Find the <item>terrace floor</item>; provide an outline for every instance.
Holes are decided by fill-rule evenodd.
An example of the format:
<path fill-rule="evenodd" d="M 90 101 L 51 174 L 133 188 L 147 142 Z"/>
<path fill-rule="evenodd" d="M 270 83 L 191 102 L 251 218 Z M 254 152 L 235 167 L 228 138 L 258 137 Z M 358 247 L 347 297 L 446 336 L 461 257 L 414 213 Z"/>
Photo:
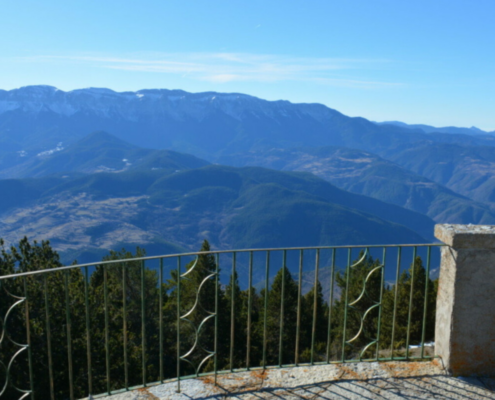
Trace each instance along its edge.
<path fill-rule="evenodd" d="M 214 385 L 213 377 L 205 377 L 186 380 L 181 382 L 181 393 L 176 393 L 177 383 L 171 382 L 110 396 L 103 397 L 104 400 L 153 400 L 228 399 L 250 400 L 259 399 L 382 399 L 466 399 L 479 400 L 495 399 L 495 379 L 485 378 L 466 378 L 449 376 L 442 367 L 440 359 L 429 362 L 383 362 L 325 365 L 293 368 L 258 370 L 218 375 L 218 386 Z"/>

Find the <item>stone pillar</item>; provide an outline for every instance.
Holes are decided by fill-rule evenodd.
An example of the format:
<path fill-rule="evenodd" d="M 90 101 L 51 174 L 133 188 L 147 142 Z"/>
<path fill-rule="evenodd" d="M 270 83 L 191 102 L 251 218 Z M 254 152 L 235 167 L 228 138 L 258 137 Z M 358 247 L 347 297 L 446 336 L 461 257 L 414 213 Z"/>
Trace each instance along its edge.
<path fill-rule="evenodd" d="M 443 224 L 435 226 L 435 236 L 449 246 L 442 248 L 436 315 L 435 338 L 435 353 L 441 357 L 446 368 L 455 376 L 483 375 L 495 377 L 495 226 L 479 225 L 457 225 Z"/>

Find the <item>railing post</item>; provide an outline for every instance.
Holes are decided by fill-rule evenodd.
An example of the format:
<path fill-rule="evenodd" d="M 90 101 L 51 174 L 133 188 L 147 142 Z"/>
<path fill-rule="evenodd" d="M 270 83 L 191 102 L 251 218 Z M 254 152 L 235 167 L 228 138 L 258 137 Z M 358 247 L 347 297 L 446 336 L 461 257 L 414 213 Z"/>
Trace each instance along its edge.
<path fill-rule="evenodd" d="M 457 225 L 443 224 L 435 226 L 435 236 L 449 246 L 442 247 L 440 274 L 437 301 L 435 337 L 435 353 L 441 357 L 447 370 L 456 376 L 461 375 L 465 376 L 474 375 L 495 376 L 495 232 L 495 226 L 477 225 Z"/>

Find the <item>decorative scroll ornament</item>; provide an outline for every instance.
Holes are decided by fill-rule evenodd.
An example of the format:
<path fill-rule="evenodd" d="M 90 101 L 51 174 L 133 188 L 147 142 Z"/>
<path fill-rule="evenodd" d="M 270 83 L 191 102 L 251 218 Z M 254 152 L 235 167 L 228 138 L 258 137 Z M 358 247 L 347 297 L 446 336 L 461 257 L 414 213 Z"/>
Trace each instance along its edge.
<path fill-rule="evenodd" d="M 384 264 L 382 263 L 371 270 L 363 280 L 361 293 L 359 295 L 356 299 L 348 304 L 347 307 L 354 310 L 360 314 L 360 326 L 358 332 L 350 339 L 345 341 L 345 344 L 353 346 L 353 344 L 365 331 L 364 323 L 368 315 L 375 309 L 381 307 L 382 303 L 382 299 L 380 297 L 379 301 L 375 301 L 368 296 L 367 288 L 367 284 L 372 276 L 379 271 L 383 274 L 384 272 Z M 366 295 L 375 304 L 373 304 L 363 312 L 359 310 L 356 306 Z M 366 259 L 369 253 L 367 248 L 360 259 L 349 267 L 349 274 L 354 269 L 361 265 Z M 361 360 L 368 349 L 374 345 L 378 345 L 379 338 L 377 336 L 360 351 L 359 359 Z"/>
<path fill-rule="evenodd" d="M 5 372 L 5 381 L 1 387 L 0 385 L 0 396 L 1 398 L 10 386 L 23 395 L 18 400 L 24 399 L 31 394 L 31 390 L 26 390 L 18 388 L 11 380 L 10 377 L 11 370 L 15 360 L 21 353 L 28 350 L 29 346 L 28 344 L 22 344 L 15 341 L 9 335 L 7 330 L 9 319 L 14 309 L 26 301 L 26 297 L 19 297 L 9 292 L 5 285 L 0 282 L 0 287 L 4 290 L 7 295 L 16 301 L 9 307 L 3 319 L 0 315 L 0 323 L 2 329 L 0 337 L 0 349 L 4 348 L 5 344 L 7 341 L 19 348 L 10 359 L 6 365 L 4 361 L 0 359 L 0 366 Z"/>
<path fill-rule="evenodd" d="M 211 273 L 205 277 L 201 282 L 196 293 L 196 298 L 194 303 L 190 310 L 183 315 L 180 316 L 180 320 L 188 323 L 194 331 L 194 342 L 190 349 L 184 354 L 180 356 L 180 360 L 183 360 L 194 368 L 196 376 L 206 362 L 215 355 L 215 351 L 208 350 L 201 345 L 200 340 L 201 332 L 207 321 L 215 317 L 216 313 L 206 309 L 200 301 L 200 293 L 207 281 L 216 276 L 216 272 L 207 271 Z M 199 326 L 196 326 L 194 322 L 189 319 L 193 312 L 200 308 L 208 315 L 200 321 Z M 193 362 L 187 358 L 199 349 L 208 354 L 201 361 L 196 367 Z M 194 263 L 184 274 L 180 275 L 179 279 L 185 278 L 194 271 L 198 264 L 199 256 L 196 256 Z"/>

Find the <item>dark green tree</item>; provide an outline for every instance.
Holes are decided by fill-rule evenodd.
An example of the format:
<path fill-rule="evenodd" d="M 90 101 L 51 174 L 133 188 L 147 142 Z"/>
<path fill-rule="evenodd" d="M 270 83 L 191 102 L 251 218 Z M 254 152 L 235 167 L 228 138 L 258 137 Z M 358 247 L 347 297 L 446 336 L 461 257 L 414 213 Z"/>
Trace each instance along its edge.
<path fill-rule="evenodd" d="M 318 280 L 316 291 L 316 314 L 314 313 L 315 299 L 315 288 L 314 286 L 303 296 L 301 304 L 302 309 L 301 312 L 300 347 L 302 351 L 299 358 L 300 362 L 307 362 L 311 361 L 311 352 L 313 349 L 313 361 L 321 361 L 325 359 L 326 345 L 328 329 L 327 314 L 327 305 L 324 301 L 322 287 Z M 313 320 L 315 317 L 314 346 L 312 345 L 313 339 Z"/>
<path fill-rule="evenodd" d="M 352 263 L 353 267 L 349 268 L 342 273 L 336 273 L 336 283 L 341 295 L 335 303 L 332 313 L 332 354 L 334 359 L 340 359 L 342 355 L 342 348 L 345 334 L 345 342 L 351 342 L 345 345 L 345 358 L 349 359 L 358 358 L 367 345 L 377 339 L 377 332 L 379 308 L 374 306 L 379 303 L 382 286 L 382 270 L 377 268 L 380 264 L 379 259 L 375 260 L 370 256 L 365 257 L 362 251 L 358 258 Z M 371 346 L 363 357 L 370 356 L 372 351 L 377 347 Z"/>
<path fill-rule="evenodd" d="M 243 333 L 241 334 L 242 338 L 241 340 L 236 339 L 237 346 L 242 346 L 247 349 L 248 333 L 249 333 L 250 350 L 249 359 L 247 361 L 247 350 L 246 351 L 245 359 L 246 363 L 249 361 L 249 366 L 256 366 L 260 365 L 258 361 L 262 359 L 263 341 L 262 330 L 260 329 L 261 325 L 260 325 L 262 313 L 262 297 L 257 293 L 255 287 L 241 292 L 241 305 L 239 315 L 240 325 L 242 326 L 241 330 Z M 251 293 L 251 311 L 249 314 L 249 290 Z M 248 331 L 248 316 L 250 313 L 250 322 L 251 328 L 249 332 Z"/>
<path fill-rule="evenodd" d="M 90 298 L 92 347 L 95 393 L 106 391 L 107 368 L 108 364 L 112 390 L 141 383 L 143 374 L 149 380 L 158 378 L 159 352 L 158 318 L 159 314 L 158 278 L 156 270 L 146 269 L 140 261 L 125 262 L 126 259 L 144 257 L 145 251 L 137 247 L 135 255 L 123 249 L 117 252 L 112 250 L 102 261 L 112 261 L 121 260 L 123 262 L 97 266 L 90 279 Z M 144 342 L 143 339 L 143 319 L 142 310 L 144 310 Z M 143 343 L 144 345 L 144 360 L 145 370 L 143 371 Z M 125 365 L 127 359 L 127 376 Z"/>
<path fill-rule="evenodd" d="M 407 338 L 409 315 L 411 312 L 411 322 L 409 330 L 409 344 L 419 344 L 422 338 L 424 310 L 426 297 L 425 292 L 426 282 L 428 278 L 427 307 L 427 311 L 425 321 L 425 341 L 431 341 L 434 337 L 434 332 L 436 308 L 436 296 L 437 284 L 427 277 L 425 268 L 420 257 L 416 257 L 414 262 L 407 271 L 402 272 L 396 285 L 393 285 L 385 292 L 383 300 L 383 314 L 381 332 L 381 347 L 399 349 L 405 346 Z M 395 323 L 394 342 L 392 345 L 392 324 L 394 312 L 394 305 L 396 314 Z M 397 291 L 397 303 L 395 303 L 396 293 Z M 411 290 L 412 292 L 412 302 L 410 302 L 411 298 Z"/>
<path fill-rule="evenodd" d="M 42 398 L 50 398 L 50 369 L 54 384 L 55 397 L 59 397 L 70 392 L 69 377 L 72 372 L 74 395 L 81 397 L 87 393 L 85 374 L 86 367 L 84 355 L 85 332 L 83 324 L 84 318 L 83 277 L 78 268 L 61 272 L 52 272 L 15 279 L 2 280 L 0 294 L 0 316 L 4 319 L 9 308 L 18 300 L 25 297 L 25 301 L 13 307 L 5 326 L 7 336 L 18 343 L 27 343 L 27 331 L 29 330 L 31 346 L 34 391 Z M 50 269 L 62 266 L 58 255 L 51 247 L 48 241 L 29 243 L 28 238 L 23 238 L 18 245 L 5 249 L 1 239 L 0 270 L 1 275 Z M 24 351 L 22 355 L 17 357 L 10 374 L 11 382 L 20 388 L 29 389 L 28 351 Z M 2 360 L 6 364 L 18 347 L 5 338 L 2 347 L 1 356 L 7 358 Z M 13 391 L 8 391 L 5 398 L 18 398 L 20 393 Z M 26 326 L 26 311 L 29 316 L 29 326 Z M 72 351 L 68 352 L 68 342 L 72 347 Z M 51 368 L 48 360 L 51 354 Z M 50 325 L 50 334 L 47 333 Z"/>
<path fill-rule="evenodd" d="M 276 365 L 282 362 L 282 364 L 289 364 L 294 363 L 296 331 L 296 323 L 298 288 L 287 267 L 283 266 L 277 273 L 268 293 L 268 305 L 267 310 L 263 310 L 259 323 L 259 328 L 263 332 L 264 313 L 267 312 L 267 334 L 266 347 L 267 365 Z M 263 289 L 260 294 L 262 299 L 266 295 Z M 279 358 L 281 349 L 282 359 Z"/>
<path fill-rule="evenodd" d="M 225 368 L 238 368 L 245 365 L 246 349 L 246 329 L 247 315 L 241 311 L 246 307 L 246 296 L 240 290 L 237 271 L 232 274 L 223 294 L 224 297 L 222 314 L 229 315 L 228 320 L 222 318 L 223 327 L 222 331 L 226 333 L 226 340 L 222 346 L 222 355 L 227 349 L 228 353 Z"/>

